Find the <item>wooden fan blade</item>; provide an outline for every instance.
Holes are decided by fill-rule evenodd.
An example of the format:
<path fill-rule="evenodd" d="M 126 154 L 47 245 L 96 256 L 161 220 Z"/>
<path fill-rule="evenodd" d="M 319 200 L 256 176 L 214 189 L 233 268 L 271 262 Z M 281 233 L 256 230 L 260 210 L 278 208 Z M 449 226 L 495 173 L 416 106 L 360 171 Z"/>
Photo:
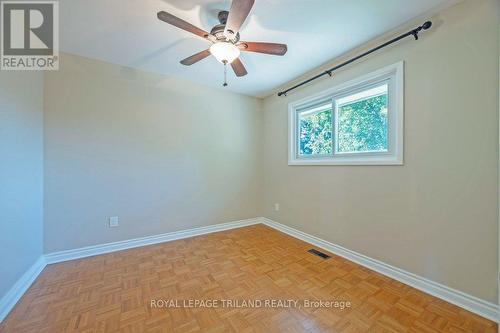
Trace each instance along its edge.
<path fill-rule="evenodd" d="M 242 51 L 255 52 L 283 56 L 287 51 L 287 45 L 285 44 L 272 43 L 258 42 L 241 42 L 237 45 Z"/>
<path fill-rule="evenodd" d="M 247 75 L 247 71 L 239 58 L 236 58 L 231 64 L 231 66 L 237 76 L 239 77 Z"/>
<path fill-rule="evenodd" d="M 184 65 L 189 66 L 209 56 L 210 54 L 210 53 L 209 49 L 202 51 L 184 59 L 181 61 L 179 62 Z"/>
<path fill-rule="evenodd" d="M 253 5 L 255 0 L 233 0 L 232 3 L 227 20 L 224 33 L 226 37 L 231 38 L 238 33 L 241 26 L 247 17 Z"/>
<path fill-rule="evenodd" d="M 171 14 L 164 11 L 161 11 L 157 13 L 157 15 L 158 19 L 184 30 L 192 33 L 206 39 L 209 38 L 209 33 L 183 20 Z"/>

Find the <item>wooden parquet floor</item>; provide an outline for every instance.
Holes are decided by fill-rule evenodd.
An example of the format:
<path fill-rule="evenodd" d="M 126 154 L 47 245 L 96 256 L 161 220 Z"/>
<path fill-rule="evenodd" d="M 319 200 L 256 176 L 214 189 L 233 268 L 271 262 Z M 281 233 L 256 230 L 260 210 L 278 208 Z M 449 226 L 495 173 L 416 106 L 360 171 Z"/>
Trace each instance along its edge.
<path fill-rule="evenodd" d="M 49 333 L 68 332 L 314 332 L 473 332 L 490 333 L 497 332 L 497 325 L 492 322 L 337 256 L 324 260 L 307 252 L 313 246 L 262 225 L 248 227 L 50 265 L 45 269 L 1 325 L 0 332 L 45 332 Z M 240 306 L 244 300 L 296 300 L 301 307 L 245 307 L 201 306 L 188 308 L 152 307 L 151 300 L 208 300 L 238 300 Z M 305 300 L 345 301 L 351 302 L 350 308 L 305 307 Z"/>

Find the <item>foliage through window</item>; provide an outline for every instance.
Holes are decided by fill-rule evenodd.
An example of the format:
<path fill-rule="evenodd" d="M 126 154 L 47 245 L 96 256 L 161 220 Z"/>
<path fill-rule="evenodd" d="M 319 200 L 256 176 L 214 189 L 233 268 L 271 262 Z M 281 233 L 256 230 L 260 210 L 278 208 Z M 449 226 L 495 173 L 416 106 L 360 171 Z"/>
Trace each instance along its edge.
<path fill-rule="evenodd" d="M 402 164 L 402 78 L 402 62 L 354 81 L 310 100 L 301 101 L 290 105 L 290 131 L 291 135 L 289 164 Z"/>
<path fill-rule="evenodd" d="M 337 145 L 337 151 L 342 153 L 349 152 L 367 152 L 388 151 L 388 124 L 387 103 L 388 97 L 387 84 L 367 90 L 360 93 L 341 98 L 336 101 L 336 106 L 338 118 Z"/>
<path fill-rule="evenodd" d="M 299 114 L 299 119 L 300 125 L 299 124 L 300 155 L 328 155 L 332 153 L 332 109 L 330 104 L 322 107 L 316 108 Z"/>

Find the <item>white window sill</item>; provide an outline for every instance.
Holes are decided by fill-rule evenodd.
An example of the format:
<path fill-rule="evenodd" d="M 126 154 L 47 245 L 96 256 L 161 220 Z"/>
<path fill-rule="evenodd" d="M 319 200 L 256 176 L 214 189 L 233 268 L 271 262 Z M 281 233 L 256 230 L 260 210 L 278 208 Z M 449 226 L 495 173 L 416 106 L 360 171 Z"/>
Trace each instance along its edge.
<path fill-rule="evenodd" d="M 288 164 L 290 166 L 306 166 L 323 165 L 327 166 L 342 165 L 404 165 L 403 160 L 398 158 L 394 156 L 388 156 L 384 157 L 378 156 L 369 157 L 367 156 L 362 158 L 358 157 L 348 157 L 344 158 L 340 157 L 334 158 L 305 158 L 289 159 Z"/>

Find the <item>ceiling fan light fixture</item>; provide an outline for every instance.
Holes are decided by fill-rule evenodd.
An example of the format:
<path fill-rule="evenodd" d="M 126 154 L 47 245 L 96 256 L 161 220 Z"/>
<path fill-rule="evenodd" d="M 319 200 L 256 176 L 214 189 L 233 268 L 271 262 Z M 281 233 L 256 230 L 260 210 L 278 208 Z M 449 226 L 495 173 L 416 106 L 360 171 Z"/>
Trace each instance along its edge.
<path fill-rule="evenodd" d="M 219 23 L 210 29 L 210 33 L 191 24 L 165 11 L 161 11 L 157 13 L 158 19 L 164 22 L 202 38 L 212 43 L 211 47 L 188 57 L 180 61 L 181 65 L 190 66 L 206 58 L 211 54 L 220 62 L 224 65 L 224 71 L 226 72 L 229 63 L 236 76 L 241 77 L 247 75 L 248 73 L 240 58 L 240 50 L 246 52 L 254 52 L 272 55 L 283 56 L 287 51 L 287 45 L 277 43 L 240 41 L 240 34 L 239 30 L 249 15 L 255 0 L 231 0 L 231 6 L 229 11 L 220 11 L 218 14 Z"/>
<path fill-rule="evenodd" d="M 232 63 L 235 59 L 239 57 L 241 51 L 235 45 L 229 42 L 218 42 L 213 44 L 210 48 L 210 52 L 219 62 L 224 63 L 224 62 L 228 63 Z"/>

